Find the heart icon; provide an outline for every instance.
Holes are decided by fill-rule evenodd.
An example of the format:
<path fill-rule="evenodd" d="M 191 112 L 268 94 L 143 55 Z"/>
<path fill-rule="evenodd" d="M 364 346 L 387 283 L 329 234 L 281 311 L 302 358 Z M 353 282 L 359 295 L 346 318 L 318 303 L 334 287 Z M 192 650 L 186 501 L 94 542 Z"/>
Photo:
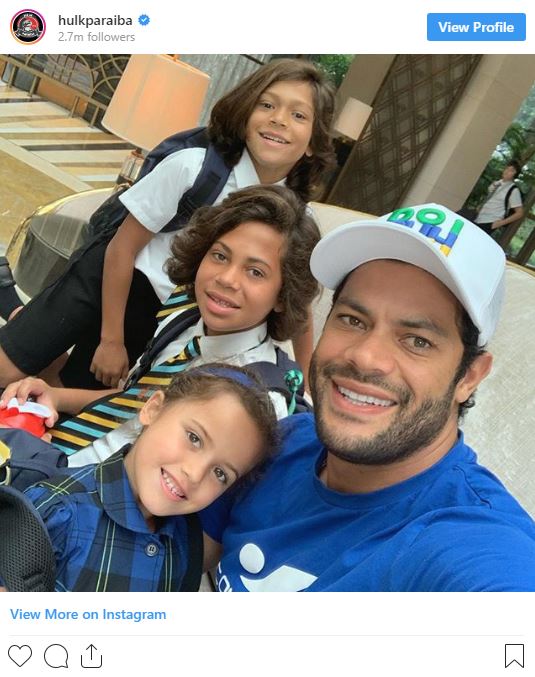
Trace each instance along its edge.
<path fill-rule="evenodd" d="M 32 651 L 30 646 L 26 645 L 19 646 L 17 645 L 11 645 L 8 650 L 8 656 L 18 667 L 22 667 L 32 656 Z"/>

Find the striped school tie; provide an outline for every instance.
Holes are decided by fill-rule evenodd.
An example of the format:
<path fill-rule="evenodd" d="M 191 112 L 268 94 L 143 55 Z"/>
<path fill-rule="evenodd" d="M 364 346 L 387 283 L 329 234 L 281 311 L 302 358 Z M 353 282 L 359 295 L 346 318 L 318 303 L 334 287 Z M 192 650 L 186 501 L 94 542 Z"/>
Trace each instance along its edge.
<path fill-rule="evenodd" d="M 156 318 L 159 324 L 166 318 L 177 310 L 181 309 L 186 310 L 197 305 L 193 297 L 191 285 L 181 285 L 176 287 L 166 301 L 162 304 L 161 308 L 156 315 Z"/>
<path fill-rule="evenodd" d="M 133 385 L 124 391 L 101 399 L 93 403 L 76 416 L 68 419 L 57 425 L 49 431 L 52 436 L 52 444 L 68 454 L 72 454 L 89 445 L 94 441 L 134 417 L 153 393 L 159 388 L 165 388 L 170 382 L 174 375 L 184 370 L 192 360 L 200 355 L 199 336 L 190 340 L 183 350 L 177 355 L 156 366 L 143 376 Z"/>

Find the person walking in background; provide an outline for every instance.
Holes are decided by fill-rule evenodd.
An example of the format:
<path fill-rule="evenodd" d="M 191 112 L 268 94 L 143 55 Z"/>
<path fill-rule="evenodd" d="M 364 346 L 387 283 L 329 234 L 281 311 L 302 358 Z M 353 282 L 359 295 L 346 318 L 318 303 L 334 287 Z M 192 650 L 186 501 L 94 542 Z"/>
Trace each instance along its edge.
<path fill-rule="evenodd" d="M 507 164 L 503 170 L 501 179 L 493 182 L 489 187 L 488 195 L 485 202 L 479 211 L 475 220 L 476 224 L 489 235 L 492 231 L 510 224 L 522 218 L 524 213 L 522 203 L 522 196 L 519 188 L 515 185 L 514 180 L 519 174 L 521 170 L 519 163 L 514 160 Z"/>

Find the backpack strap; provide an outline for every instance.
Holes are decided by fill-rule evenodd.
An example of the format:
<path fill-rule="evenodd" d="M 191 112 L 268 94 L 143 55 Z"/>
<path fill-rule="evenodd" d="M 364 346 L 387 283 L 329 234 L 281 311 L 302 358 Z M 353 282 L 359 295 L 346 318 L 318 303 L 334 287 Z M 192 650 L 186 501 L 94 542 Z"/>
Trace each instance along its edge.
<path fill-rule="evenodd" d="M 204 553 L 203 542 L 203 531 L 201 525 L 200 519 L 197 513 L 185 515 L 187 526 L 187 535 L 188 557 L 187 568 L 180 587 L 180 592 L 197 592 L 199 588 L 203 569 L 203 557 Z"/>
<path fill-rule="evenodd" d="M 206 131 L 206 127 L 199 127 L 177 133 L 166 138 L 162 141 L 149 152 L 145 158 L 135 183 L 152 171 L 155 167 L 158 164 L 169 155 L 185 148 L 192 148 L 196 147 L 207 148 L 209 144 L 209 139 Z"/>
<path fill-rule="evenodd" d="M 508 218 L 510 209 L 509 205 L 509 201 L 512 194 L 515 188 L 518 189 L 521 196 L 522 198 L 522 194 L 520 190 L 517 185 L 513 183 L 513 184 L 508 190 L 505 196 L 504 203 L 504 217 L 502 218 Z"/>
<path fill-rule="evenodd" d="M 209 144 L 205 156 L 202 166 L 191 188 L 186 191 L 179 202 L 175 216 L 168 222 L 160 232 L 170 232 L 178 230 L 189 221 L 195 210 L 202 206 L 213 204 L 225 185 L 232 170 L 226 163 L 213 144 Z"/>
<path fill-rule="evenodd" d="M 508 190 L 505 196 L 504 203 L 504 216 L 503 218 L 507 217 L 507 216 L 509 209 L 509 200 L 512 193 L 512 192 L 516 186 L 512 185 Z"/>
<path fill-rule="evenodd" d="M 177 213 L 164 227 L 161 232 L 170 232 L 178 230 L 187 222 L 198 207 L 213 204 L 228 179 L 231 170 L 215 148 L 210 142 L 206 127 L 198 127 L 193 129 L 179 132 L 165 139 L 147 154 L 135 183 L 149 174 L 163 159 L 174 153 L 187 148 L 202 148 L 207 149 L 203 163 L 192 187 L 184 193 L 177 207 Z M 109 242 L 128 214 L 128 210 L 119 199 L 119 195 L 130 187 L 128 186 L 114 193 L 94 212 L 85 228 L 85 244 L 80 249 L 80 254 L 93 242 Z"/>
<path fill-rule="evenodd" d="M 142 376 L 150 370 L 152 362 L 159 353 L 174 339 L 187 329 L 196 324 L 200 317 L 200 312 L 197 305 L 186 310 L 168 322 L 164 328 L 149 341 L 139 361 L 138 367 L 134 370 L 123 387 L 123 390 L 126 390 L 139 380 Z"/>

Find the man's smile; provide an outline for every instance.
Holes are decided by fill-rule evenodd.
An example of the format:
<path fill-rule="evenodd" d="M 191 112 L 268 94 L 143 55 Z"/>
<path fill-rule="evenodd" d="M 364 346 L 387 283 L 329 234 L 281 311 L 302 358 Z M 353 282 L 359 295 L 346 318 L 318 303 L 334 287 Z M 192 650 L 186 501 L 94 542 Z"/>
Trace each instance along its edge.
<path fill-rule="evenodd" d="M 336 408 L 340 407 L 347 411 L 347 409 L 354 410 L 358 409 L 358 413 L 369 413 L 380 414 L 390 410 L 398 405 L 398 401 L 392 398 L 391 394 L 382 389 L 356 382 L 351 379 L 335 377 L 331 379 L 333 398 L 333 404 Z"/>
<path fill-rule="evenodd" d="M 353 402 L 363 404 L 371 404 L 383 407 L 389 407 L 394 405 L 394 401 L 390 400 L 377 398 L 338 386 L 338 389 L 341 394 L 348 399 Z"/>

